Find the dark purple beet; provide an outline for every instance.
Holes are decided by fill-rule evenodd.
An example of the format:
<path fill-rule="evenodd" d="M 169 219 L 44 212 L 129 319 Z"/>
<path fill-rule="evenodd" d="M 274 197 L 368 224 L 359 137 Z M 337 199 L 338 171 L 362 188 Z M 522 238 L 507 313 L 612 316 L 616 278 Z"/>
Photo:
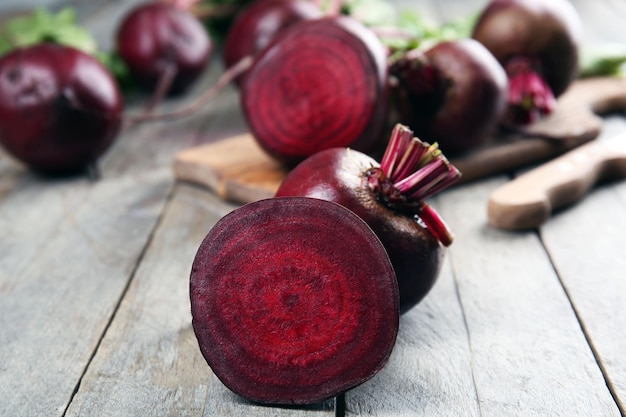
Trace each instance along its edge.
<path fill-rule="evenodd" d="M 264 199 L 238 208 L 221 219 L 202 242 L 193 263 L 190 281 L 190 292 L 193 327 L 202 353 L 217 377 L 234 392 L 253 401 L 275 404 L 310 404 L 335 396 L 369 379 L 384 366 L 394 345 L 399 325 L 398 290 L 394 271 L 385 250 L 372 230 L 357 216 L 342 206 L 326 201 L 301 197 Z"/>
<path fill-rule="evenodd" d="M 315 4 L 307 0 L 256 0 L 238 13 L 235 20 L 229 30 L 224 45 L 224 59 L 226 67 L 231 67 L 247 56 L 254 56 L 267 46 L 279 31 L 297 22 L 322 17 L 322 12 Z"/>
<path fill-rule="evenodd" d="M 241 103 L 250 131 L 258 142 L 269 154 L 286 163 L 293 164 L 321 150 L 336 147 L 351 146 L 360 150 L 369 151 L 381 140 L 387 120 L 388 96 L 386 56 L 385 49 L 374 33 L 353 19 L 343 16 L 303 21 L 281 31 L 270 45 L 260 53 L 244 79 L 241 92 Z"/>
<path fill-rule="evenodd" d="M 169 95 L 181 93 L 189 87 L 207 67 L 212 51 L 212 43 L 206 30 L 198 20 L 188 12 L 173 5 L 163 2 L 155 1 L 139 5 L 128 13 L 122 21 L 118 29 L 116 39 L 117 51 L 128 66 L 131 73 L 136 82 L 151 91 L 155 90 L 167 72 L 173 71 L 173 78 L 168 90 Z"/>
<path fill-rule="evenodd" d="M 398 82 L 395 92 L 399 121 L 413 129 L 418 137 L 438 143 L 443 151 L 449 153 L 458 153 L 475 148 L 484 142 L 497 125 L 506 107 L 507 89 L 507 77 L 502 67 L 483 45 L 471 39 L 441 42 L 424 52 L 417 50 L 410 51 L 402 58 L 392 64 L 391 72 Z"/>
<path fill-rule="evenodd" d="M 104 153 L 114 141 L 120 128 L 123 106 L 122 97 L 114 80 L 108 71 L 93 57 L 73 48 L 52 44 L 42 44 L 15 50 L 0 59 L 0 143 L 15 157 L 36 170 L 58 173 L 82 169 L 94 163 L 98 157 Z"/>
<path fill-rule="evenodd" d="M 414 139 L 411 131 L 401 126 L 396 126 L 382 166 L 372 158 L 358 151 L 342 148 L 324 150 L 308 158 L 295 167 L 286 177 L 278 189 L 276 196 L 304 196 L 333 201 L 346 207 L 363 219 L 377 235 L 387 250 L 397 275 L 400 295 L 400 309 L 403 314 L 414 306 L 427 294 L 434 284 L 439 273 L 444 253 L 444 247 L 453 241 L 444 223 L 422 200 L 455 182 L 459 174 L 436 149 Z M 420 158 L 428 154 L 432 158 L 429 163 L 419 164 Z M 405 154 L 415 159 L 405 159 L 406 166 L 400 162 Z M 410 141 L 415 145 L 412 151 L 406 151 Z"/>
<path fill-rule="evenodd" d="M 507 116 L 508 121 L 517 124 L 531 122 L 552 111 L 555 105 L 555 98 L 565 91 L 577 75 L 579 47 L 582 34 L 582 28 L 579 16 L 570 2 L 566 0 L 493 0 L 483 10 L 474 28 L 472 37 L 486 46 L 506 69 L 510 79 L 510 110 Z"/>

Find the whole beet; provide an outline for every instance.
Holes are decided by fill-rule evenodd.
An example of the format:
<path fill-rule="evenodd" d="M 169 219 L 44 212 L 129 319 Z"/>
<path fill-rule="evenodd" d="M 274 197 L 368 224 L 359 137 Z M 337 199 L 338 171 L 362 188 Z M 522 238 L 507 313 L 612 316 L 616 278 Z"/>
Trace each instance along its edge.
<path fill-rule="evenodd" d="M 34 169 L 49 172 L 64 172 L 82 169 L 95 162 L 97 158 L 105 152 L 114 141 L 120 128 L 123 106 L 122 98 L 116 83 L 108 71 L 93 57 L 73 48 L 52 44 L 42 44 L 16 50 L 0 58 L 0 143 L 14 156 Z"/>
<path fill-rule="evenodd" d="M 138 5 L 125 16 L 117 30 L 116 39 L 117 51 L 128 66 L 131 74 L 138 84 L 151 91 L 155 89 L 166 72 L 172 72 L 174 75 L 168 90 L 168 94 L 178 94 L 183 92 L 194 82 L 207 66 L 213 49 L 213 45 L 206 30 L 196 18 L 185 10 L 164 2 L 155 1 Z"/>
<path fill-rule="evenodd" d="M 481 13 L 473 30 L 472 37 L 484 45 L 505 68 L 511 81 L 509 98 L 511 102 L 508 118 L 512 123 L 523 124 L 531 122 L 552 111 L 555 105 L 555 98 L 562 94 L 576 77 L 578 72 L 579 49 L 582 33 L 582 27 L 579 16 L 570 2 L 566 0 L 492 0 Z"/>
<path fill-rule="evenodd" d="M 395 97 L 399 121 L 413 129 L 417 136 L 438 142 L 442 150 L 449 153 L 458 153 L 472 149 L 483 143 L 499 121 L 506 107 L 507 91 L 507 77 L 502 67 L 483 45 L 471 39 L 440 42 L 426 51 L 416 50 L 411 51 L 391 65 L 391 72 L 397 81 Z"/>
<path fill-rule="evenodd" d="M 444 223 L 423 201 L 424 196 L 437 192 L 453 183 L 460 175 L 437 150 L 430 153 L 433 148 L 412 137 L 412 132 L 403 126 L 396 126 L 387 153 L 396 154 L 397 158 L 392 157 L 380 164 L 365 154 L 348 148 L 335 148 L 322 151 L 308 158 L 294 168 L 285 178 L 276 192 L 276 196 L 303 196 L 332 201 L 348 208 L 364 220 L 378 236 L 387 251 L 396 272 L 400 296 L 400 311 L 404 313 L 417 304 L 430 291 L 439 274 L 445 249 L 452 241 Z M 413 150 L 430 155 L 425 159 L 435 163 L 415 176 L 415 188 L 424 187 L 413 196 L 411 191 L 403 191 L 394 184 L 406 179 L 416 171 L 410 168 L 396 176 L 386 165 L 388 161 L 398 169 L 404 153 L 394 138 L 399 136 L 415 140 Z"/>

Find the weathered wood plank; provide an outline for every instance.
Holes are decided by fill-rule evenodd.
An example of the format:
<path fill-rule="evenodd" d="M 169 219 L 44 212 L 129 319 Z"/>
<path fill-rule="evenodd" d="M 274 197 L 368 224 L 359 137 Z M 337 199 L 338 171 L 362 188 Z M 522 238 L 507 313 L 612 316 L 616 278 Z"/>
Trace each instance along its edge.
<path fill-rule="evenodd" d="M 488 227 L 486 221 L 486 201 L 491 191 L 503 182 L 500 178 L 450 190 L 439 198 L 440 212 L 449 223 L 457 237 L 449 253 L 469 334 L 474 379 L 479 400 L 481 415 L 512 415 L 535 416 L 558 415 L 592 415 L 615 416 L 621 415 L 607 388 L 602 374 L 597 365 L 570 304 L 547 255 L 534 232 L 514 233 L 504 232 Z"/>
<path fill-rule="evenodd" d="M 21 196 L 32 196 L 31 202 L 40 212 L 29 211 L 32 216 L 44 217 L 51 211 L 58 225 L 48 229 L 43 242 L 33 237 L 37 232 L 37 219 L 31 219 L 31 233 L 2 235 L 2 248 L 17 246 L 19 255 L 32 243 L 36 248 L 28 260 L 17 256 L 17 264 L 12 262 L 15 256 L 3 257 L 0 291 L 0 355 L 3 359 L 0 374 L 0 416 L 61 415 L 122 293 L 146 241 L 163 207 L 169 186 L 162 172 L 140 178 L 122 178 L 118 180 L 103 180 L 97 183 L 74 188 L 75 197 L 83 200 L 82 204 L 65 206 L 63 199 L 53 196 L 53 190 L 44 194 L 44 198 L 25 192 Z"/>
<path fill-rule="evenodd" d="M 81 384 L 67 415 L 129 416 L 146 415 L 173 416 L 229 416 L 233 415 L 276 416 L 334 415 L 331 402 L 308 408 L 277 408 L 254 405 L 229 392 L 212 373 L 201 355 L 192 329 L 188 289 L 191 264 L 202 239 L 219 218 L 235 207 L 222 201 L 211 193 L 185 185 L 180 185 L 140 266 L 114 320 Z"/>
<path fill-rule="evenodd" d="M 606 374 L 607 381 L 624 414 L 626 409 L 626 364 L 622 358 L 626 348 L 626 336 L 623 331 L 626 326 L 626 281 L 623 276 L 626 269 L 626 259 L 623 255 L 623 240 L 626 227 L 626 180 L 598 186 L 584 200 L 561 211 L 541 228 L 541 237 L 550 254 L 553 263 L 578 315 L 584 329 Z M 621 117 L 615 117 L 607 121 L 603 139 L 626 129 L 626 121 Z"/>

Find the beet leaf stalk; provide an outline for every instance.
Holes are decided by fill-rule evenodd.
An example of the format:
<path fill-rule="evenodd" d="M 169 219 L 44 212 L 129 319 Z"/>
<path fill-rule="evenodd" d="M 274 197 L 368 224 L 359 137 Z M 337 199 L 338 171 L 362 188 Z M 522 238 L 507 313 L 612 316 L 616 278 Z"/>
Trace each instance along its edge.
<path fill-rule="evenodd" d="M 450 163 L 440 150 L 437 143 L 431 145 L 413 136 L 413 132 L 406 126 L 397 124 L 394 128 L 387 148 L 383 156 L 380 167 L 373 167 L 366 172 L 367 183 L 370 189 L 376 194 L 378 199 L 390 208 L 396 210 L 411 213 L 417 216 L 430 232 L 436 238 L 445 246 L 449 246 L 453 241 L 453 236 L 448 226 L 438 213 L 428 204 L 423 201 L 457 182 L 461 175 L 460 171 Z"/>

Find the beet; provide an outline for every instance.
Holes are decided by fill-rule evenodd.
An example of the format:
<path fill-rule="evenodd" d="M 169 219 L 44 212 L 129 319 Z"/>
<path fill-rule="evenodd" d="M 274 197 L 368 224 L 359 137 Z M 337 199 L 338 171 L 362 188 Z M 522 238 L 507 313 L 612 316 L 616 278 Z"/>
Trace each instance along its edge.
<path fill-rule="evenodd" d="M 507 91 L 507 77 L 502 67 L 483 45 L 471 39 L 443 41 L 424 51 L 418 49 L 410 51 L 391 65 L 391 72 L 398 84 L 394 90 L 399 121 L 414 130 L 417 136 L 437 142 L 443 151 L 450 153 L 458 153 L 473 149 L 483 143 L 498 124 L 506 107 Z"/>
<path fill-rule="evenodd" d="M 565 91 L 578 74 L 579 49 L 582 33 L 582 27 L 579 16 L 570 2 L 566 0 L 493 0 L 482 11 L 473 30 L 472 37 L 486 46 L 505 68 L 510 80 L 509 109 L 506 119 L 506 123 L 517 124 L 530 123 L 551 112 L 556 104 L 555 98 Z"/>
<path fill-rule="evenodd" d="M 197 79 L 207 66 L 213 50 L 213 45 L 206 30 L 198 20 L 187 11 L 168 3 L 155 1 L 138 5 L 125 16 L 117 31 L 116 39 L 117 51 L 128 67 L 132 77 L 137 83 L 150 91 L 158 90 L 159 85 L 165 84 L 167 93 L 171 95 L 182 93 Z"/>
<path fill-rule="evenodd" d="M 16 49 L 0 58 L 0 142 L 8 152 L 34 169 L 47 172 L 62 173 L 82 169 L 94 163 L 113 143 L 120 129 L 123 107 L 121 94 L 111 74 L 92 56 L 70 47 L 45 43 L 26 48 Z"/>
<path fill-rule="evenodd" d="M 211 230 L 201 244 L 193 263 L 190 281 L 190 292 L 193 327 L 202 353 L 215 374 L 232 391 L 252 401 L 275 404 L 302 404 L 315 403 L 339 394 L 369 379 L 384 366 L 394 345 L 399 325 L 398 290 L 394 272 L 385 250 L 372 230 L 357 216 L 342 206 L 326 201 L 301 197 L 266 199 L 245 205 L 224 216 Z"/>
<path fill-rule="evenodd" d="M 344 148 L 335 148 L 322 151 L 304 160 L 289 173 L 279 187 L 276 196 L 306 196 L 335 202 L 348 208 L 364 220 L 378 236 L 386 249 L 396 272 L 400 294 L 400 309 L 403 314 L 417 304 L 432 288 L 439 273 L 444 253 L 444 247 L 452 243 L 451 234 L 441 219 L 424 200 L 455 182 L 461 174 L 445 158 L 435 145 L 429 145 L 413 137 L 413 131 L 399 124 L 394 130 L 386 152 L 381 164 L 361 152 Z"/>
<path fill-rule="evenodd" d="M 353 19 L 343 16 L 336 16 L 304 21 L 282 30 L 269 45 L 260 53 L 244 79 L 241 91 L 241 103 L 250 131 L 261 146 L 271 155 L 288 164 L 293 164 L 321 150 L 336 147 L 350 146 L 365 151 L 373 149 L 380 140 L 387 120 L 388 96 L 386 57 L 385 49 L 374 33 Z"/>
<path fill-rule="evenodd" d="M 267 46 L 277 33 L 295 23 L 321 17 L 323 12 L 313 3 L 306 0 L 257 0 L 246 7 L 239 12 L 229 30 L 224 45 L 224 62 L 227 67 L 231 67 L 247 56 L 254 56 Z M 240 83 L 241 77 L 238 77 L 236 82 Z"/>

